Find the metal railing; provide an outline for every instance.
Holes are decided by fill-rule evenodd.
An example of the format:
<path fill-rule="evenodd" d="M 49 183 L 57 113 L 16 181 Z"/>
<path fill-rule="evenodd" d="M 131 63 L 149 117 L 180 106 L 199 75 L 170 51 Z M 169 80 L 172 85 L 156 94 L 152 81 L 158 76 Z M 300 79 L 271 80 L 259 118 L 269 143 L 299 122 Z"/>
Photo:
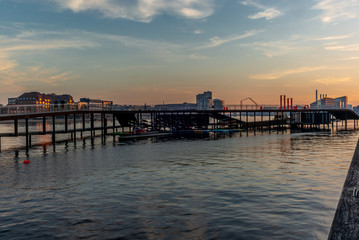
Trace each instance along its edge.
<path fill-rule="evenodd" d="M 12 105 L 4 106 L 0 107 L 0 115 L 14 115 L 29 114 L 42 113 L 57 112 L 72 111 L 95 110 L 111 110 L 111 107 L 105 106 L 101 104 L 83 104 L 76 103 L 72 104 L 51 104 L 19 105 Z"/>

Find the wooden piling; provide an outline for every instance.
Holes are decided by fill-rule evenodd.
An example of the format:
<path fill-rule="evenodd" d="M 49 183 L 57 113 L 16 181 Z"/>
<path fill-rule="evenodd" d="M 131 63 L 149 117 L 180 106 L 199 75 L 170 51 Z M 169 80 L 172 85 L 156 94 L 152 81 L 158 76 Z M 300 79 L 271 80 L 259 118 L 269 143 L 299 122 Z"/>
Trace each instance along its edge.
<path fill-rule="evenodd" d="M 18 121 L 16 118 L 14 121 L 14 130 L 15 136 L 18 136 Z"/>
<path fill-rule="evenodd" d="M 42 123 L 43 132 L 45 135 L 46 131 L 46 118 L 44 115 Z"/>
<path fill-rule="evenodd" d="M 359 140 L 353 157 L 346 178 L 339 201 L 333 221 L 328 238 L 328 240 L 347 239 L 358 239 L 359 233 L 359 172 Z"/>
<path fill-rule="evenodd" d="M 68 130 L 68 116 L 67 113 L 64 117 L 65 121 L 65 131 L 67 134 Z"/>
<path fill-rule="evenodd" d="M 29 146 L 29 140 L 28 136 L 29 132 L 28 123 L 28 118 L 26 118 L 25 121 L 25 131 L 26 137 L 25 135 L 26 139 L 26 150 L 28 150 Z"/>
<path fill-rule="evenodd" d="M 91 133 L 91 138 L 94 138 L 95 133 L 94 128 L 94 113 L 91 113 L 90 115 L 90 119 Z"/>
<path fill-rule="evenodd" d="M 56 138 L 55 137 L 56 128 L 55 125 L 55 115 L 53 115 L 52 118 L 52 144 L 55 145 Z"/>
<path fill-rule="evenodd" d="M 73 131 L 74 129 L 73 135 L 74 145 L 76 145 L 76 114 L 73 114 Z"/>

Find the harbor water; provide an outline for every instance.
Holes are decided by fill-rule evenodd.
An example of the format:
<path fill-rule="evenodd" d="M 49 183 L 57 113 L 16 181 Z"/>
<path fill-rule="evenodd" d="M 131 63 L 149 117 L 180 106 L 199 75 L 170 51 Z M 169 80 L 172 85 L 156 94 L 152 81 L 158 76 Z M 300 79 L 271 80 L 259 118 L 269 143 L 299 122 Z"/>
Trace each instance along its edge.
<path fill-rule="evenodd" d="M 89 139 L 79 140 L 75 146 L 73 142 L 61 142 L 54 148 L 47 144 L 34 146 L 27 154 L 23 148 L 16 149 L 14 140 L 2 138 L 2 145 L 5 149 L 0 155 L 0 239 L 326 239 L 328 234 L 348 168 L 359 136 L 357 132 L 312 133 L 290 134 L 274 133 L 238 134 L 217 139 L 171 139 L 145 140 L 113 144 L 111 136 L 104 145 L 97 138 L 93 146 Z M 23 160 L 30 160 L 31 164 L 23 164 Z"/>

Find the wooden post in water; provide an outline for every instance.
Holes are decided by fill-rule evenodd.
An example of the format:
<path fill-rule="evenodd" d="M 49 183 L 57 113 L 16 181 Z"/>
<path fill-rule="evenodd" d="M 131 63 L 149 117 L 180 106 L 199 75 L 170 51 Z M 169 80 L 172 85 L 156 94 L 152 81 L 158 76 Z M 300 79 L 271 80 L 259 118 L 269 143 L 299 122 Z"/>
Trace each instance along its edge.
<path fill-rule="evenodd" d="M 263 111 L 261 111 L 261 131 L 263 135 L 263 124 L 264 126 L 263 117 Z"/>
<path fill-rule="evenodd" d="M 15 136 L 18 136 L 18 121 L 16 118 L 14 121 L 14 130 Z"/>
<path fill-rule="evenodd" d="M 76 114 L 73 114 L 73 131 L 74 129 L 73 135 L 74 145 L 76 145 Z"/>
<path fill-rule="evenodd" d="M 29 145 L 29 139 L 28 135 L 29 131 L 28 126 L 28 118 L 26 118 L 25 121 L 25 126 L 26 140 L 26 151 L 28 151 Z"/>
<path fill-rule="evenodd" d="M 249 128 L 248 123 L 249 119 L 248 118 L 248 111 L 246 111 L 246 121 L 247 135 L 248 133 Z"/>
<path fill-rule="evenodd" d="M 335 214 L 328 238 L 328 240 L 347 239 L 358 239 L 359 233 L 359 193 L 358 195 L 359 189 L 359 142 L 358 142 L 352 161 L 349 168 Z"/>
<path fill-rule="evenodd" d="M 108 124 L 107 119 L 105 113 L 104 115 L 104 133 L 106 137 L 107 133 L 107 126 Z"/>
<path fill-rule="evenodd" d="M 52 143 L 55 147 L 55 139 L 56 141 L 55 136 L 55 129 L 56 131 L 55 124 L 55 117 L 53 114 L 52 119 Z"/>
<path fill-rule="evenodd" d="M 81 139 L 83 139 L 83 131 L 85 131 L 85 128 L 86 118 L 85 114 L 82 114 L 82 128 L 81 135 Z"/>
<path fill-rule="evenodd" d="M 101 113 L 101 141 L 104 142 L 104 115 L 105 114 Z"/>
<path fill-rule="evenodd" d="M 65 131 L 67 134 L 68 130 L 68 115 L 67 114 L 64 116 L 65 120 Z"/>
<path fill-rule="evenodd" d="M 91 133 L 91 138 L 93 139 L 95 134 L 94 127 L 94 113 L 91 113 L 90 118 Z"/>
<path fill-rule="evenodd" d="M 46 132 L 46 118 L 44 115 L 42 123 L 43 133 L 44 135 Z"/>

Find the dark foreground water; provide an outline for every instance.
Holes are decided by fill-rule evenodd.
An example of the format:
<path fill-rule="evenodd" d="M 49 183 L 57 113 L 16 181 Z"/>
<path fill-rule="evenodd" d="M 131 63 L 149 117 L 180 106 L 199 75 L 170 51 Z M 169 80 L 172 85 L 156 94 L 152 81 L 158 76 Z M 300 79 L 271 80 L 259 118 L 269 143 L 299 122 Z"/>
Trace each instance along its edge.
<path fill-rule="evenodd" d="M 21 151 L 15 154 L 13 149 L 0 154 L 0 239 L 326 239 L 345 178 L 359 135 L 355 133 L 322 134 L 271 134 L 227 138 L 218 140 L 173 140 L 152 142 L 148 141 L 112 145 L 110 140 L 105 147 L 98 143 L 93 147 L 78 141 L 76 149 L 72 144 L 59 144 L 54 152 L 52 148 L 40 147 L 31 150 L 28 157 Z M 24 165 L 22 161 L 29 158 L 32 164 Z"/>

